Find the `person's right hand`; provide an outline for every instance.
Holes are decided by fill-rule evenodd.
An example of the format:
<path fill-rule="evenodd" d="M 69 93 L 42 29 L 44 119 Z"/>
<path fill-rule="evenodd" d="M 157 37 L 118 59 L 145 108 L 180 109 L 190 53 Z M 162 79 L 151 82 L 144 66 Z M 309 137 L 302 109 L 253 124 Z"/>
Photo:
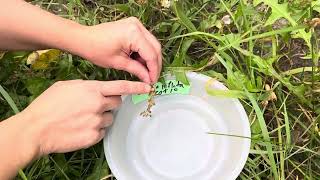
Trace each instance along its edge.
<path fill-rule="evenodd" d="M 121 99 L 119 95 L 129 94 L 148 93 L 151 89 L 150 85 L 141 82 L 123 81 L 95 81 L 73 80 L 71 81 L 64 81 L 55 83 L 28 106 L 24 111 L 20 113 L 20 121 L 24 121 L 25 127 L 33 137 L 29 137 L 33 140 L 34 145 L 31 147 L 36 147 L 39 151 L 37 156 L 45 155 L 51 153 L 60 153 L 67 152 L 89 147 L 100 141 L 105 136 L 105 128 L 112 123 L 112 114 L 110 111 L 118 107 L 121 103 Z"/>

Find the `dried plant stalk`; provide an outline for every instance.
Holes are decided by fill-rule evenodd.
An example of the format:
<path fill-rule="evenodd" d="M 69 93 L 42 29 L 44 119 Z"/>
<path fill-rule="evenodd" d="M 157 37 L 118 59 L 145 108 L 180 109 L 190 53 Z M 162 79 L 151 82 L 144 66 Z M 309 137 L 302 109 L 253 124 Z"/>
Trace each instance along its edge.
<path fill-rule="evenodd" d="M 152 115 L 151 109 L 155 104 L 154 97 L 156 94 L 155 87 L 152 87 L 152 88 L 149 94 L 148 105 L 146 110 L 140 113 L 141 116 L 146 117 L 151 117 Z"/>

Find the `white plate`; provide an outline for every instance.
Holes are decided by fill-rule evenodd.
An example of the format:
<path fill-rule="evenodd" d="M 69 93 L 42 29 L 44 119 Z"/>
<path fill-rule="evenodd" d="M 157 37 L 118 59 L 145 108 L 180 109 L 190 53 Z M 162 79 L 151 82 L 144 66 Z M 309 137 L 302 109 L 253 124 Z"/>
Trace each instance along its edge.
<path fill-rule="evenodd" d="M 171 95 L 157 96 L 155 99 L 156 104 L 152 110 L 152 118 L 145 118 L 140 116 L 140 113 L 146 109 L 146 102 L 140 103 L 136 105 L 133 104 L 130 96 L 124 99 L 123 103 L 119 110 L 115 113 L 115 120 L 112 126 L 109 130 L 104 141 L 105 154 L 110 168 L 112 172 L 118 180 L 222 180 L 231 180 L 236 178 L 242 170 L 248 155 L 251 141 L 247 138 L 243 138 L 208 134 L 208 132 L 250 137 L 250 128 L 247 116 L 242 106 L 238 100 L 232 99 L 213 97 L 207 94 L 205 88 L 205 84 L 210 78 L 201 74 L 193 73 L 188 73 L 187 76 L 191 84 L 190 95 Z M 220 83 L 216 81 L 212 84 L 212 88 L 219 89 L 227 89 Z"/>

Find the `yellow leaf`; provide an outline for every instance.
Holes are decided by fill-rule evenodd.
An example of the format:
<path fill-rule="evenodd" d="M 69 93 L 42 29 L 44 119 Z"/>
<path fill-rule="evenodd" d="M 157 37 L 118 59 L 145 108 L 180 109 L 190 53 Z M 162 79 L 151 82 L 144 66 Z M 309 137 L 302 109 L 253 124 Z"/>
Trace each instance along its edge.
<path fill-rule="evenodd" d="M 38 52 L 35 51 L 30 54 L 29 55 L 27 59 L 27 65 L 31 65 L 34 64 L 35 61 L 39 59 L 39 55 Z"/>
<path fill-rule="evenodd" d="M 28 56 L 27 60 L 27 64 L 31 65 L 32 68 L 36 70 L 46 69 L 49 67 L 50 63 L 56 61 L 60 55 L 61 51 L 59 50 L 53 49 L 49 49 L 47 50 L 43 50 L 35 51 Z"/>
<path fill-rule="evenodd" d="M 320 124 L 316 123 L 315 128 L 315 132 L 318 133 L 318 134 L 320 138 L 320 130 L 319 125 Z"/>
<path fill-rule="evenodd" d="M 137 3 L 141 5 L 145 4 L 149 1 L 145 0 L 136 0 Z"/>
<path fill-rule="evenodd" d="M 160 2 L 162 7 L 165 8 L 170 8 L 171 4 L 171 0 L 161 0 L 161 2 Z"/>
<path fill-rule="evenodd" d="M 6 52 L 7 51 L 0 51 L 0 59 L 2 59 Z"/>

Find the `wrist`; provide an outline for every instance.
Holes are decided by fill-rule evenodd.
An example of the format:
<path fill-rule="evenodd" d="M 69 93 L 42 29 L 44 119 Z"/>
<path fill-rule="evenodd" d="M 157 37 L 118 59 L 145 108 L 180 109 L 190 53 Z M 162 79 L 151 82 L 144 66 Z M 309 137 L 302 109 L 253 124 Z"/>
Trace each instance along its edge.
<path fill-rule="evenodd" d="M 19 168 L 23 168 L 25 166 L 31 161 L 41 156 L 39 142 L 40 133 L 37 131 L 34 123 L 32 123 L 33 120 L 31 116 L 24 112 L 22 112 L 8 119 L 13 122 L 10 124 L 15 127 L 11 127 L 8 129 L 16 129 L 12 131 L 14 141 L 21 151 L 16 156 L 18 160 L 19 164 Z"/>
<path fill-rule="evenodd" d="M 23 112 L 18 114 L 8 119 L 0 122 L 0 157 L 1 161 L 0 166 L 0 179 L 11 177 L 13 177 L 19 169 L 22 169 L 29 164 L 29 163 L 40 155 L 38 146 L 37 145 L 37 137 L 33 130 L 31 130 L 32 124 L 28 120 L 27 116 L 25 116 Z"/>
<path fill-rule="evenodd" d="M 63 33 L 62 35 L 58 36 L 57 41 L 59 42 L 52 42 L 50 46 L 51 47 L 55 47 L 56 49 L 60 49 L 67 52 L 86 58 L 86 48 L 88 44 L 88 41 L 89 27 L 84 25 L 79 24 L 76 22 L 72 22 L 74 21 L 66 20 L 71 22 L 65 24 L 65 26 L 61 32 Z"/>
<path fill-rule="evenodd" d="M 75 54 L 79 54 L 79 53 L 81 49 L 80 48 L 83 44 L 82 40 L 84 35 L 83 35 L 87 28 L 87 26 L 83 25 L 71 20 L 59 17 L 53 16 L 51 22 L 51 26 L 47 27 L 47 31 L 40 33 L 35 37 L 37 38 L 32 40 L 39 44 L 40 44 L 39 47 L 50 48 L 58 49 L 69 52 Z"/>
<path fill-rule="evenodd" d="M 69 39 L 64 42 L 65 45 L 58 49 L 63 49 L 63 50 L 79 56 L 87 60 L 92 62 L 93 60 L 97 58 L 97 54 L 103 54 L 99 51 L 101 51 L 101 46 L 105 45 L 105 37 L 101 36 L 101 32 L 100 32 L 96 30 L 96 26 L 87 26 L 78 24 L 80 25 L 72 28 L 72 30 L 69 30 L 69 34 L 67 39 Z M 109 31 L 108 33 L 106 30 L 104 36 L 108 36 Z M 105 47 L 106 49 L 109 47 Z M 111 42 L 111 37 L 110 40 Z"/>

